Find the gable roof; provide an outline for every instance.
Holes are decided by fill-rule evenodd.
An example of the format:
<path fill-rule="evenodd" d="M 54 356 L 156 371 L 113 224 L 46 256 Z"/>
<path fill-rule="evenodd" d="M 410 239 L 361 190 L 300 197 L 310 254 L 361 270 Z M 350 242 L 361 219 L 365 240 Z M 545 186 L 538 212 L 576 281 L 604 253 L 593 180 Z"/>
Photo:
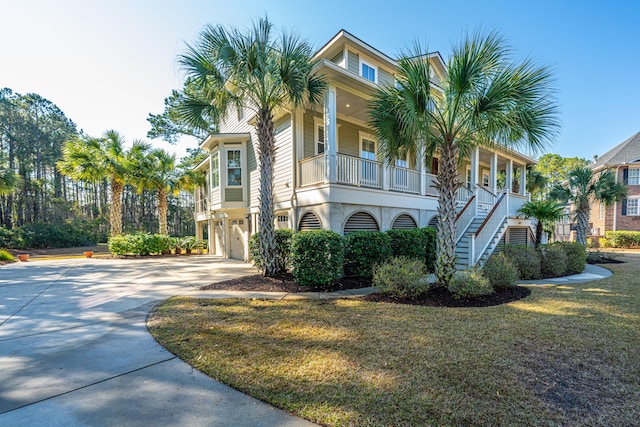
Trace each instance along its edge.
<path fill-rule="evenodd" d="M 596 162 L 592 163 L 591 166 L 595 170 L 610 166 L 621 165 L 640 161 L 640 132 L 638 132 L 598 158 Z"/>

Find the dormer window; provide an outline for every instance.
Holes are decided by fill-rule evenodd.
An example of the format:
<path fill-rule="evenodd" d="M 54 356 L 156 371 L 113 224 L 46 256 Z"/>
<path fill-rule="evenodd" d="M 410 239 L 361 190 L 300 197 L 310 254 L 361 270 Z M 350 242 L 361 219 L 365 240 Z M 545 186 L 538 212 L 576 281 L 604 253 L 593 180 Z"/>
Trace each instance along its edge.
<path fill-rule="evenodd" d="M 361 76 L 366 79 L 372 82 L 377 83 L 377 67 L 371 64 L 361 60 L 360 62 L 360 66 Z"/>

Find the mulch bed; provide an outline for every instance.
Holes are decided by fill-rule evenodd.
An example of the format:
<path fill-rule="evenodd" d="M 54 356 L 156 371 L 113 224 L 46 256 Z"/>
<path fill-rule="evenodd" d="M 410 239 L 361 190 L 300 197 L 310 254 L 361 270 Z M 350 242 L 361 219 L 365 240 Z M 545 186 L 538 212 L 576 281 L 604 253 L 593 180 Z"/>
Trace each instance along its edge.
<path fill-rule="evenodd" d="M 363 297 L 366 301 L 419 305 L 437 307 L 483 307 L 494 306 L 511 302 L 527 297 L 531 292 L 527 287 L 516 286 L 518 287 L 500 291 L 490 295 L 473 299 L 456 299 L 447 291 L 441 288 L 435 289 L 417 298 L 394 298 L 383 294 L 377 293 Z M 221 290 L 267 292 L 288 292 L 292 293 L 313 291 L 314 289 L 296 284 L 290 274 L 272 278 L 259 275 L 253 275 L 241 278 L 229 280 L 202 286 L 200 290 Z M 338 290 L 371 287 L 371 280 L 345 277 L 330 288 L 325 290 L 329 292 Z"/>

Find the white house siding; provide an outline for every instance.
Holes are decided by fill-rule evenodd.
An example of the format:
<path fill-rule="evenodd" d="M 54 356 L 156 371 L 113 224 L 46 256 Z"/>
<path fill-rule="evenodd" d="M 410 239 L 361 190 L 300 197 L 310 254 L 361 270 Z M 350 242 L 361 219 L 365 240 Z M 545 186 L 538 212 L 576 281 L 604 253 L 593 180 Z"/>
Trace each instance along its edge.
<path fill-rule="evenodd" d="M 382 86 L 389 85 L 393 85 L 395 80 L 394 76 L 393 75 L 381 68 L 378 68 L 378 84 Z"/>
<path fill-rule="evenodd" d="M 359 74 L 359 55 L 356 53 L 349 50 L 348 53 L 348 58 L 347 69 L 352 72 L 358 74 Z"/>

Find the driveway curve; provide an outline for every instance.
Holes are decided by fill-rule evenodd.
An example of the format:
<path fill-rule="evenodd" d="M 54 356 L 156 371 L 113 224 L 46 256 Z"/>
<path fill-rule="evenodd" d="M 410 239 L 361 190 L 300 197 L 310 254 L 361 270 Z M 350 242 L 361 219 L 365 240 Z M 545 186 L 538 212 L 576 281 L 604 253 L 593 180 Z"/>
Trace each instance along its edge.
<path fill-rule="evenodd" d="M 107 259 L 80 259 L 18 263 L 0 267 L 0 425 L 23 426 L 137 426 L 308 426 L 312 424 L 251 398 L 200 373 L 161 347 L 148 333 L 145 323 L 148 312 L 158 302 L 171 296 L 196 294 L 200 285 L 253 273 L 252 267 L 240 262 L 231 262 L 212 256 L 196 256 L 154 259 L 119 260 Z"/>

